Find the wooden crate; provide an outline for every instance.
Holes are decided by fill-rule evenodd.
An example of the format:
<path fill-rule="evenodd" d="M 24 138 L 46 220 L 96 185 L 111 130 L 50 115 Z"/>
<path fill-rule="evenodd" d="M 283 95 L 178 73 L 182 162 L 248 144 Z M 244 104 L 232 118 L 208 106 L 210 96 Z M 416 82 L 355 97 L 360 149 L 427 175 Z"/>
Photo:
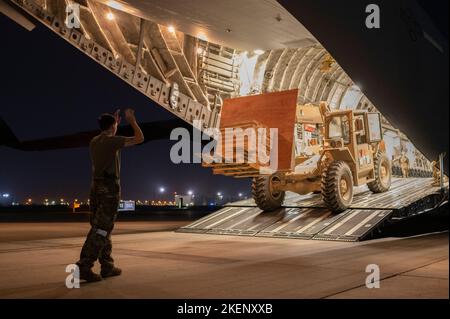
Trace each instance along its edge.
<path fill-rule="evenodd" d="M 267 167 L 268 165 L 259 161 L 258 154 L 258 129 L 265 128 L 259 123 L 255 121 L 251 121 L 249 122 L 238 123 L 230 129 L 239 128 L 243 130 L 250 129 L 254 130 L 255 138 L 255 143 L 256 149 L 249 149 L 254 145 L 250 145 L 247 136 L 237 136 L 233 135 L 233 139 L 226 139 L 226 128 L 221 128 L 221 139 L 219 147 L 221 147 L 222 152 L 218 162 L 212 162 L 213 158 L 212 154 L 203 154 L 203 167 L 212 168 L 215 175 L 222 175 L 239 178 L 259 176 L 261 167 Z M 270 158 L 270 132 L 266 127 L 266 145 L 265 154 Z M 238 158 L 237 152 L 241 152 L 242 157 Z M 204 160 L 206 159 L 213 163 L 208 163 Z M 254 158 L 250 157 L 254 151 Z"/>

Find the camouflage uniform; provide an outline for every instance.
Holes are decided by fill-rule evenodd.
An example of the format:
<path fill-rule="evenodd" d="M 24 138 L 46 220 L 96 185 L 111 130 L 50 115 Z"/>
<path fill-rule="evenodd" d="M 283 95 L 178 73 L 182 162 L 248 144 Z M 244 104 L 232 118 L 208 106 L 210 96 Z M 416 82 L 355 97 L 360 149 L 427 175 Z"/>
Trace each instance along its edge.
<path fill-rule="evenodd" d="M 402 177 L 405 178 L 409 178 L 409 158 L 405 155 L 407 154 L 403 154 L 399 159 L 402 172 Z"/>
<path fill-rule="evenodd" d="M 103 270 L 113 269 L 114 265 L 114 260 L 111 255 L 112 251 L 111 233 L 113 229 L 117 214 L 120 198 L 120 187 L 117 180 L 110 178 L 98 179 L 93 181 L 90 194 L 91 212 L 90 220 L 91 228 L 82 249 L 79 262 L 77 263 L 81 270 L 88 270 L 92 268 L 96 260 L 98 259 Z"/>
<path fill-rule="evenodd" d="M 80 259 L 77 263 L 81 272 L 89 272 L 98 259 L 103 271 L 107 272 L 114 268 L 114 260 L 111 255 L 112 249 L 111 234 L 113 230 L 115 221 L 117 217 L 120 198 L 120 149 L 124 147 L 126 138 L 118 136 L 109 136 L 105 134 L 100 134 L 91 141 L 90 147 L 93 170 L 93 175 L 90 196 L 91 214 L 90 219 L 91 229 L 88 234 L 80 255 Z"/>

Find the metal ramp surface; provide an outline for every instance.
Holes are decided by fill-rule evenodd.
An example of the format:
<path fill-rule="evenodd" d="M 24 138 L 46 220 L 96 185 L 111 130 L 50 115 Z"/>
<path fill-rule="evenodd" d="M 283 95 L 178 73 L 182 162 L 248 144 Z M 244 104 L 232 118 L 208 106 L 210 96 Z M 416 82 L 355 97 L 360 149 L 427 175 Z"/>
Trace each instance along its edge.
<path fill-rule="evenodd" d="M 358 188 L 355 195 L 354 203 L 350 209 L 340 214 L 334 214 L 324 207 L 320 195 L 312 195 L 302 196 L 288 192 L 284 207 L 274 212 L 264 212 L 257 208 L 252 199 L 230 204 L 226 207 L 178 230 L 178 232 L 265 237 L 320 240 L 359 241 L 370 238 L 372 234 L 382 228 L 386 222 L 391 222 L 426 212 L 448 199 L 448 185 L 444 192 L 432 185 L 433 179 L 395 179 L 393 183 L 391 190 L 383 194 L 372 194 L 366 187 Z"/>

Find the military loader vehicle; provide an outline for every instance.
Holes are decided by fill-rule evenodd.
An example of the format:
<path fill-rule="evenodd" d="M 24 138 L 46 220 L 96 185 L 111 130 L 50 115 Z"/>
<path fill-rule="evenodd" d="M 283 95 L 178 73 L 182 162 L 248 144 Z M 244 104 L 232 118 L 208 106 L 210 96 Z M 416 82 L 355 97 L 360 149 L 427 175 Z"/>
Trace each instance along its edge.
<path fill-rule="evenodd" d="M 267 114 L 268 107 L 276 112 L 277 102 L 282 105 L 285 113 L 293 112 L 294 116 L 288 116 L 280 120 L 275 120 L 266 115 L 267 121 L 264 115 L 257 118 L 258 126 L 275 127 L 280 129 L 280 146 L 277 150 L 280 165 L 276 171 L 269 174 L 264 174 L 254 166 L 252 171 L 246 169 L 240 170 L 238 164 L 229 164 L 231 168 L 227 171 L 227 166 L 216 164 L 209 165 L 218 174 L 237 177 L 252 177 L 252 195 L 258 207 L 265 211 L 272 211 L 281 207 L 285 198 L 285 192 L 289 191 L 304 195 L 311 193 L 321 193 L 326 206 L 334 212 L 342 212 L 352 205 L 354 187 L 365 185 L 374 193 L 380 193 L 388 191 L 391 185 L 391 163 L 387 156 L 383 139 L 380 114 L 363 111 L 344 110 L 332 112 L 324 101 L 316 109 L 322 118 L 319 138 L 314 140 L 315 151 L 308 154 L 300 154 L 295 152 L 296 134 L 296 125 L 303 125 L 305 117 L 299 116 L 304 107 L 296 104 L 298 91 L 294 91 L 273 93 L 258 96 L 241 98 L 226 102 L 222 111 L 225 115 L 222 119 L 221 128 L 236 127 L 233 123 L 227 121 L 227 113 L 237 113 L 232 109 L 240 105 L 246 105 L 248 109 L 253 106 L 252 114 Z M 251 114 L 248 112 L 241 115 L 241 119 L 247 116 L 251 118 Z"/>
<path fill-rule="evenodd" d="M 375 193 L 380 193 L 388 191 L 391 185 L 391 164 L 385 152 L 385 147 L 382 139 L 380 114 L 376 113 L 350 111 L 326 112 L 324 114 L 324 129 L 325 137 L 320 154 L 314 156 L 295 167 L 293 171 L 287 172 L 277 172 L 270 176 L 253 177 L 252 190 L 253 197 L 259 208 L 269 211 L 279 208 L 283 203 L 286 191 L 291 191 L 300 194 L 307 194 L 313 192 L 321 192 L 324 201 L 328 208 L 335 212 L 341 212 L 347 209 L 352 203 L 354 186 L 367 185 L 370 190 Z"/>

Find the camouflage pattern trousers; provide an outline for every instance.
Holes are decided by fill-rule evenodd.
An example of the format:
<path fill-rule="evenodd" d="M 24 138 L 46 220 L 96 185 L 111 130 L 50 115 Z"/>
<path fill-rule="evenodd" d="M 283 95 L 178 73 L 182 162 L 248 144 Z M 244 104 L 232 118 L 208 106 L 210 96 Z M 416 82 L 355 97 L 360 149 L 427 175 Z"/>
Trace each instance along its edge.
<path fill-rule="evenodd" d="M 81 271 L 91 269 L 96 261 L 99 260 L 102 270 L 112 269 L 114 266 L 114 260 L 112 257 L 112 246 L 111 235 L 117 215 L 120 198 L 120 185 L 116 180 L 104 179 L 100 180 L 96 180 L 92 183 L 90 197 L 91 216 L 90 217 L 91 230 L 88 234 L 80 255 L 80 259 L 77 263 Z"/>

